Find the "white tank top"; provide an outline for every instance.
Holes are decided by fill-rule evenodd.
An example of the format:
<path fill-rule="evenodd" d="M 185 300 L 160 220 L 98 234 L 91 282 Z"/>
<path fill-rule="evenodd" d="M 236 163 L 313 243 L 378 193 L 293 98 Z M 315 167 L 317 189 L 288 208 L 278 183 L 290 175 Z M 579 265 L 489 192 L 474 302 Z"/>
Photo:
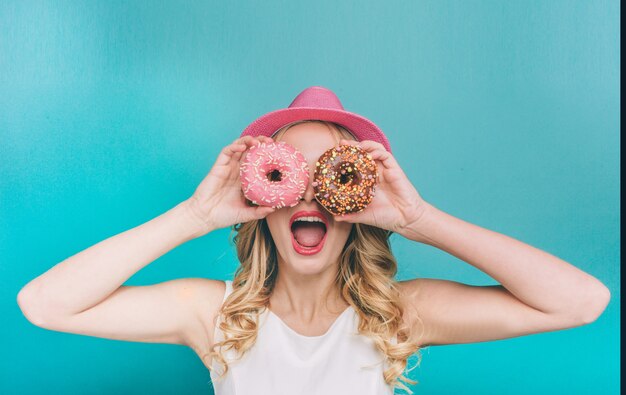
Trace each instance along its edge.
<path fill-rule="evenodd" d="M 384 359 L 384 354 L 376 349 L 372 340 L 365 336 L 358 334 L 358 315 L 350 305 L 334 322 L 324 335 L 318 336 L 305 336 L 296 332 L 288 326 L 277 316 L 266 307 L 259 316 L 259 329 L 256 343 L 243 356 L 241 360 L 233 361 L 236 355 L 235 350 L 224 351 L 225 357 L 229 364 L 229 371 L 219 380 L 217 374 L 223 372 L 222 366 L 214 360 L 211 365 L 215 371 L 211 371 L 210 375 L 216 395 L 255 395 L 260 394 L 283 395 L 291 394 L 310 395 L 355 394 L 364 395 L 394 395 L 393 387 L 384 383 L 383 372 L 388 366 Z M 215 343 L 224 339 L 218 320 L 214 334 Z M 227 279 L 223 302 L 232 291 L 232 281 Z M 392 343 L 397 345 L 397 339 L 394 335 Z"/>

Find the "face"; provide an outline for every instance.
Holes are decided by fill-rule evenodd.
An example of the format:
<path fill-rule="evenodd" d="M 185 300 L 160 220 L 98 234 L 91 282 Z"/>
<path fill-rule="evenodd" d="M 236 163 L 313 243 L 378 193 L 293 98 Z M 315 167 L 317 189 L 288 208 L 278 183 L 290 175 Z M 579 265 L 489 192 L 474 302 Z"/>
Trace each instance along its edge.
<path fill-rule="evenodd" d="M 309 169 L 309 181 L 304 196 L 296 206 L 280 209 L 265 217 L 276 247 L 280 269 L 301 274 L 314 274 L 322 272 L 337 265 L 339 257 L 354 224 L 343 222 L 335 222 L 332 214 L 325 210 L 315 199 L 312 185 L 316 161 L 327 150 L 338 144 L 338 139 L 332 131 L 325 125 L 316 123 L 305 123 L 295 125 L 287 130 L 279 140 L 292 145 L 302 153 L 307 161 Z M 322 215 L 328 225 L 326 231 L 321 249 L 305 249 L 296 245 L 295 237 L 289 222 L 295 214 L 303 211 L 316 212 Z"/>

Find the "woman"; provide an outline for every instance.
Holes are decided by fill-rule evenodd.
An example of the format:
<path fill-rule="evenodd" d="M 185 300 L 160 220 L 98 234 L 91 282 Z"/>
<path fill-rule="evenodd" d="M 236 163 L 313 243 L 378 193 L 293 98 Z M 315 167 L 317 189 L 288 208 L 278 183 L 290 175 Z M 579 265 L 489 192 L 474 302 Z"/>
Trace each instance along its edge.
<path fill-rule="evenodd" d="M 105 240 L 61 262 L 25 286 L 17 297 L 24 315 L 36 325 L 53 330 L 121 340 L 181 344 L 191 347 L 210 370 L 217 394 L 282 393 L 317 394 L 348 393 L 369 394 L 392 393 L 394 385 L 409 390 L 401 381 L 416 383 L 402 376 L 409 356 L 426 346 L 487 341 L 574 327 L 591 323 L 604 311 L 611 294 L 600 281 L 563 260 L 514 239 L 455 218 L 423 200 L 395 160 L 385 135 L 370 120 L 344 110 L 334 93 L 320 86 L 305 89 L 287 108 L 263 115 L 242 132 L 242 136 L 222 150 L 210 172 L 189 199 L 146 223 Z M 239 175 L 239 162 L 251 146 L 271 140 L 288 142 L 302 152 L 309 165 L 311 181 L 297 206 L 277 209 L 253 205 L 242 196 Z M 367 151 L 378 164 L 379 180 L 373 202 L 362 212 L 333 217 L 315 200 L 312 184 L 315 163 L 323 152 L 338 144 L 355 144 Z M 234 239 L 240 263 L 232 282 L 196 278 L 178 279 L 148 286 L 123 286 L 124 282 L 143 267 L 184 242 L 230 225 L 237 233 Z M 490 275 L 502 285 L 472 286 L 451 281 L 424 278 L 395 282 L 397 266 L 388 244 L 391 233 L 440 248 Z M 315 239 L 322 231 L 326 240 L 319 253 L 305 254 L 294 246 L 295 231 Z M 297 213 L 322 219 L 326 224 L 299 224 L 300 231 L 289 225 Z"/>

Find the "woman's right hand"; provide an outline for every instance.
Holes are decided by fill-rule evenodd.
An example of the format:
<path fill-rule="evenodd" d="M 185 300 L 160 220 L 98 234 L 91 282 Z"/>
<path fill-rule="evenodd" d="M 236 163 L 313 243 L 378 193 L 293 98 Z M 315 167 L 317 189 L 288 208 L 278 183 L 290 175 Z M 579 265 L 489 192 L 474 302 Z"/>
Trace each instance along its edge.
<path fill-rule="evenodd" d="M 205 234 L 213 230 L 262 218 L 275 211 L 273 207 L 261 206 L 249 206 L 241 189 L 240 172 L 240 161 L 245 151 L 261 142 L 272 142 L 271 138 L 264 136 L 253 137 L 245 136 L 223 148 L 209 173 L 202 181 L 188 201 L 192 214 L 206 226 L 201 233 Z"/>

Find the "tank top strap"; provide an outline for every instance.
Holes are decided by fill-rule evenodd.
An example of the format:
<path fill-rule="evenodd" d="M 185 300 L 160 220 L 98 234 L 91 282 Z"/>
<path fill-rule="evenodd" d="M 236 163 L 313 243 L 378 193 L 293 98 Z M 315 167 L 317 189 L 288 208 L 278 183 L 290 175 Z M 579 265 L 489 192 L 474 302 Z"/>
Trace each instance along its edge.
<path fill-rule="evenodd" d="M 233 289 L 232 284 L 232 280 L 225 280 L 225 285 L 226 287 L 224 297 L 222 301 L 222 305 L 223 304 L 230 293 L 232 293 Z"/>

